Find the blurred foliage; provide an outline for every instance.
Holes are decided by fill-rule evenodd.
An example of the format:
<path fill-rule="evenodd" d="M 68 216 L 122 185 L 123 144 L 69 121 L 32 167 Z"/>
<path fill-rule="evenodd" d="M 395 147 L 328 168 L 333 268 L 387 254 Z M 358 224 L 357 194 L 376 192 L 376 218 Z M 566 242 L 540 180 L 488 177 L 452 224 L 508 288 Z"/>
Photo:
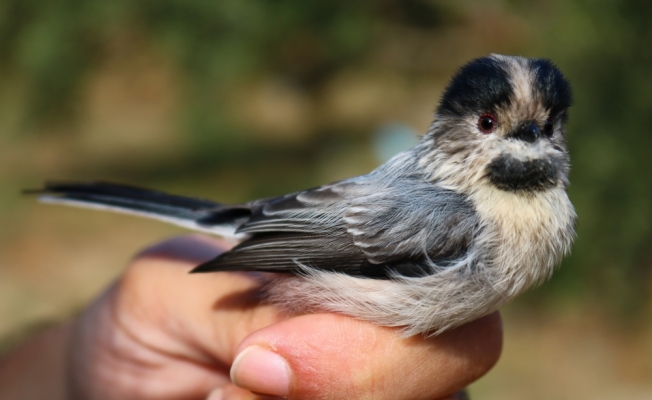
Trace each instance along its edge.
<path fill-rule="evenodd" d="M 259 175 L 245 195 L 275 194 L 319 183 L 319 177 L 337 178 L 336 173 L 318 175 L 319 168 L 337 169 L 340 153 L 360 162 L 353 169 L 373 165 L 369 153 L 370 136 L 380 123 L 338 123 L 323 109 L 334 82 L 351 71 L 364 71 L 352 76 L 397 76 L 410 93 L 436 79 L 442 86 L 456 65 L 488 52 L 509 52 L 553 58 L 574 85 L 576 104 L 571 113 L 569 139 L 573 162 L 571 195 L 579 214 L 578 239 L 572 255 L 553 280 L 552 290 L 537 291 L 534 302 L 551 294 L 583 297 L 614 311 L 641 309 L 640 304 L 649 304 L 652 280 L 652 173 L 651 140 L 648 122 L 652 108 L 652 2 L 642 0 L 475 1 L 385 0 L 373 1 L 301 0 L 156 0 L 107 1 L 85 0 L 6 0 L 0 4 L 0 65 L 3 89 L 9 87 L 8 80 L 21 81 L 25 109 L 15 131 L 43 140 L 52 135 L 65 142 L 65 137 L 85 134 L 74 129 L 85 87 L 98 69 L 112 60 L 117 48 L 132 47 L 129 57 L 153 51 L 173 69 L 180 88 L 177 105 L 183 142 L 175 148 L 175 155 L 161 156 L 152 162 L 115 160 L 104 164 L 86 159 L 85 170 L 144 181 L 163 177 L 204 184 L 210 176 L 206 170 L 244 171 L 234 180 Z M 242 106 L 234 106 L 234 99 L 254 83 L 268 80 L 281 84 L 271 90 L 272 99 L 297 98 L 307 109 L 305 121 L 295 126 L 298 138 L 264 134 L 266 128 L 252 124 L 256 113 L 246 115 L 242 124 L 234 116 Z M 391 103 L 375 115 L 397 107 Z M 46 128 L 63 124 L 64 131 Z"/>
<path fill-rule="evenodd" d="M 16 69 L 27 77 L 32 87 L 30 95 L 31 118 L 39 119 L 60 114 L 82 82 L 87 71 L 102 60 L 102 54 L 115 37 L 135 31 L 154 41 L 161 51 L 181 65 L 188 78 L 189 102 L 195 130 L 212 129 L 217 118 L 211 115 L 219 106 L 219 98 L 215 94 L 234 82 L 264 73 L 279 75 L 310 91 L 317 88 L 338 69 L 365 59 L 378 36 L 379 31 L 393 27 L 407 27 L 419 29 L 437 28 L 454 18 L 452 8 L 439 3 L 420 0 L 391 0 L 354 2 L 321 0 L 308 2 L 294 0 L 160 1 L 143 0 L 129 1 L 56 0 L 51 2 L 9 0 L 0 5 L 0 55 L 6 66 Z"/>

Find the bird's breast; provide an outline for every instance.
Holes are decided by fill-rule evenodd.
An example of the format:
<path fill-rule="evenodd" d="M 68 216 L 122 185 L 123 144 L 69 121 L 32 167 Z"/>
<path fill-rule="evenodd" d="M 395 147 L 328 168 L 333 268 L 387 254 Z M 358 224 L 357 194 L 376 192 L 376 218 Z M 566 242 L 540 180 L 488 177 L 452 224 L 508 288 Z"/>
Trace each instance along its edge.
<path fill-rule="evenodd" d="M 487 255 L 490 268 L 501 281 L 495 284 L 508 286 L 501 289 L 514 296 L 519 294 L 531 286 L 539 283 L 548 278 L 565 253 L 569 251 L 574 235 L 575 212 L 564 188 L 558 187 L 535 193 L 524 193 L 504 191 L 486 184 L 471 196 L 480 219 L 483 232 L 478 238 L 478 245 Z"/>

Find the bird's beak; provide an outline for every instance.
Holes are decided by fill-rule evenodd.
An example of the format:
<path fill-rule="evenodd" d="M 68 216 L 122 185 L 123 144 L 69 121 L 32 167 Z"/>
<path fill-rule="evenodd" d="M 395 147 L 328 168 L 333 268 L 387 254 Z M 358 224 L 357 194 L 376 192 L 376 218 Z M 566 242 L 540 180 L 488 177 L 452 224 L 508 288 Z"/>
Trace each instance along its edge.
<path fill-rule="evenodd" d="M 532 121 L 527 121 L 520 126 L 511 134 L 509 136 L 518 140 L 524 141 L 528 143 L 533 143 L 537 141 L 541 136 L 540 130 L 536 124 Z"/>

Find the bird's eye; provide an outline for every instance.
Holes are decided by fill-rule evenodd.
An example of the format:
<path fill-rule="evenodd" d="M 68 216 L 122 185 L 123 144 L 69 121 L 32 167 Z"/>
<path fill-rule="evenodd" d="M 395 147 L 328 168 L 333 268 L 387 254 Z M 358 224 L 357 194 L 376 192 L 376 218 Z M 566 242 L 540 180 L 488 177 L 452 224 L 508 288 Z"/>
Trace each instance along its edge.
<path fill-rule="evenodd" d="M 543 127 L 543 133 L 546 137 L 550 137 L 553 135 L 554 131 L 554 125 L 552 119 L 547 119 Z"/>
<path fill-rule="evenodd" d="M 494 131 L 497 124 L 497 121 L 495 116 L 491 114 L 484 114 L 479 117 L 478 123 L 478 127 L 482 133 L 487 134 L 491 133 Z"/>

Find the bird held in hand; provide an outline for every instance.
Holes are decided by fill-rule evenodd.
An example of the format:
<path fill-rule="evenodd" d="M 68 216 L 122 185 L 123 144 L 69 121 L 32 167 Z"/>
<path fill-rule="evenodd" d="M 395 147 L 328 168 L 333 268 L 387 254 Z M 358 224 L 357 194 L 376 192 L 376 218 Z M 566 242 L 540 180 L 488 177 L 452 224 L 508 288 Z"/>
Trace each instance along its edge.
<path fill-rule="evenodd" d="M 458 71 L 444 92 L 431 127 L 415 147 L 397 155 L 371 173 L 304 191 L 232 206 L 127 186 L 99 182 L 77 183 L 49 183 L 39 192 L 43 201 L 126 212 L 151 217 L 193 229 L 236 239 L 239 243 L 235 248 L 196 268 L 193 272 L 234 271 L 258 271 L 273 272 L 264 287 L 267 300 L 293 313 L 317 311 L 338 312 L 386 326 L 401 327 L 405 335 L 436 334 L 491 313 L 533 285 L 547 279 L 573 242 L 576 214 L 567 194 L 569 164 L 564 127 L 571 100 L 570 86 L 558 69 L 548 60 L 496 55 L 473 60 Z"/>

